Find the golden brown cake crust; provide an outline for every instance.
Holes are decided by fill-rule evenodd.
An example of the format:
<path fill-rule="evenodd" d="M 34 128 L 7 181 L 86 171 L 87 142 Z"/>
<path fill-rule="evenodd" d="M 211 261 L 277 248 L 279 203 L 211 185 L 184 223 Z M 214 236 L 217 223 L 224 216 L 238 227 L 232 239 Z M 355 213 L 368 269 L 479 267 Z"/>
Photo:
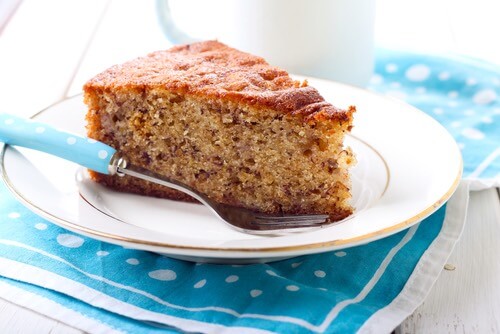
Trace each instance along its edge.
<path fill-rule="evenodd" d="M 286 71 L 269 65 L 263 58 L 239 51 L 216 41 L 205 41 L 188 45 L 177 46 L 165 51 L 158 51 L 123 64 L 114 66 L 98 75 L 84 85 L 84 90 L 88 91 L 92 89 L 105 91 L 126 90 L 135 90 L 144 91 L 156 87 L 183 94 L 246 103 L 258 108 L 271 108 L 280 112 L 300 116 L 307 122 L 315 122 L 325 120 L 333 120 L 341 122 L 349 122 L 355 109 L 351 106 L 348 110 L 339 109 L 324 100 L 316 89 L 308 86 L 306 81 L 302 83 L 291 78 Z"/>

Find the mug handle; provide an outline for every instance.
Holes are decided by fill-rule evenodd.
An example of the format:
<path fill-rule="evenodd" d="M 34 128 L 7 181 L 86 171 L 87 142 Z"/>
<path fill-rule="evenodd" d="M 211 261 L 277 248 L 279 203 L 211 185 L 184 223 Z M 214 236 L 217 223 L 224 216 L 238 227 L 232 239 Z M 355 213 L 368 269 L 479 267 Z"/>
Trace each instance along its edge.
<path fill-rule="evenodd" d="M 185 44 L 200 41 L 199 39 L 194 38 L 178 28 L 173 19 L 171 13 L 169 2 L 168 0 L 156 0 L 156 9 L 159 22 L 162 29 L 167 38 L 174 44 Z"/>

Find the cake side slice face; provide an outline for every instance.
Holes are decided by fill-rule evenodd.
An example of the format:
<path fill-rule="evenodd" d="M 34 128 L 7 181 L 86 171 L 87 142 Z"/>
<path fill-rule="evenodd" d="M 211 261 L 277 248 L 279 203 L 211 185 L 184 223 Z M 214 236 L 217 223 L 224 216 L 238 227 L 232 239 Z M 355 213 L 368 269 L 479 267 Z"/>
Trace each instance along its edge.
<path fill-rule="evenodd" d="M 354 106 L 342 111 L 326 102 L 315 89 L 290 78 L 286 72 L 270 66 L 261 58 L 243 53 L 216 42 L 203 42 L 159 52 L 107 70 L 88 82 L 84 87 L 85 101 L 89 108 L 87 115 L 88 136 L 114 146 L 130 162 L 185 183 L 217 201 L 270 213 L 328 213 L 332 220 L 339 220 L 351 214 L 349 168 L 355 162 L 351 151 L 343 146 L 344 137 L 351 129 Z M 128 177 L 107 176 L 91 172 L 94 180 L 121 191 L 181 200 L 193 200 L 188 196 L 171 189 Z"/>

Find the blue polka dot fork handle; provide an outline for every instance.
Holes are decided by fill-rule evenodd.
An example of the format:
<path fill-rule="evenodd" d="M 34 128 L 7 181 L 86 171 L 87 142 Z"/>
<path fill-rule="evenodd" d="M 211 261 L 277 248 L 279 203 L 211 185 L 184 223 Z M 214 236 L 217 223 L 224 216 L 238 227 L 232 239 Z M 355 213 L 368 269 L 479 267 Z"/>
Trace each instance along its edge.
<path fill-rule="evenodd" d="M 113 161 L 116 160 L 116 150 L 106 144 L 87 138 L 76 135 L 57 129 L 50 125 L 8 114 L 0 113 L 0 141 L 13 146 L 20 146 L 48 153 L 76 163 L 80 165 L 104 174 L 113 174 L 117 169 L 113 170 Z"/>
<path fill-rule="evenodd" d="M 324 227 L 326 224 L 331 224 L 328 215 L 317 214 L 305 215 L 269 215 L 216 202 L 186 185 L 141 167 L 130 164 L 113 148 L 101 142 L 64 131 L 47 124 L 5 113 L 0 113 L 0 141 L 13 146 L 20 146 L 44 152 L 76 163 L 102 174 L 135 177 L 181 191 L 193 197 L 209 208 L 216 216 L 236 229 L 248 233 L 264 235 L 278 235 Z"/>

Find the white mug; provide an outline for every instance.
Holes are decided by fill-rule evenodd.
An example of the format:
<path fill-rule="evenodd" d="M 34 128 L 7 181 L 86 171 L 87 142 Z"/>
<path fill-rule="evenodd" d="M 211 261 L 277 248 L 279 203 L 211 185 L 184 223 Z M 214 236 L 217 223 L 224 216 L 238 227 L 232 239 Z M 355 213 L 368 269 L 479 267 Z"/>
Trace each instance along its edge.
<path fill-rule="evenodd" d="M 168 39 L 175 44 L 189 43 L 197 40 L 216 39 L 230 46 L 265 58 L 271 65 L 278 66 L 292 73 L 328 79 L 363 87 L 367 85 L 372 74 L 374 63 L 374 34 L 375 0 L 157 0 L 158 15 L 164 31 Z"/>

